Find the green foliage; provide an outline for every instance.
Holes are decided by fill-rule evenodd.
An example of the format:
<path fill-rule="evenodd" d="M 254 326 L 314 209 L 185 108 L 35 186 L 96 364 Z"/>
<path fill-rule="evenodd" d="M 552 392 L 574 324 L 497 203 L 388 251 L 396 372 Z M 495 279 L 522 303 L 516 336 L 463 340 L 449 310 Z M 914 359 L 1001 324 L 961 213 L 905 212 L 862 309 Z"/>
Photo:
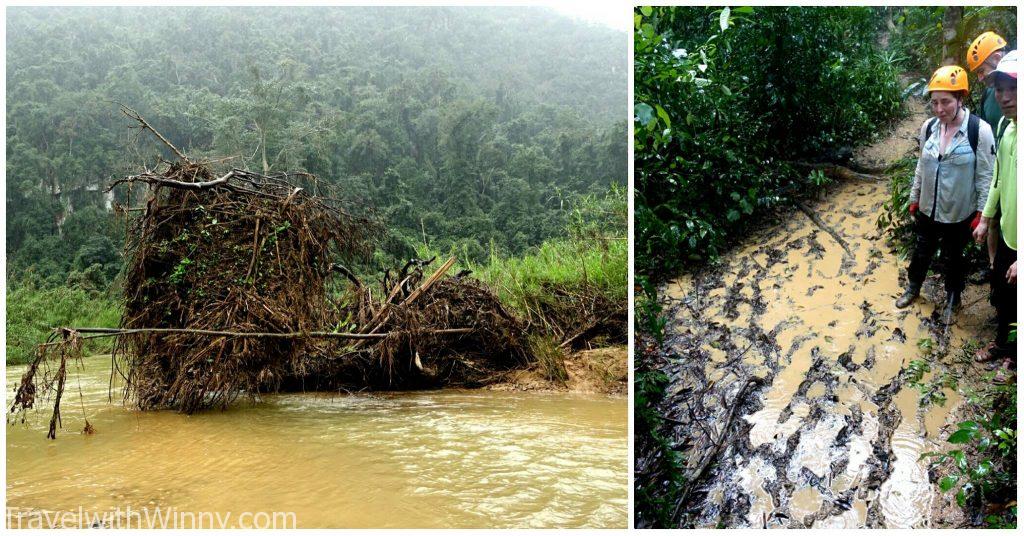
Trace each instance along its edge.
<path fill-rule="evenodd" d="M 879 230 L 885 232 L 887 245 L 893 249 L 901 259 L 905 259 L 909 256 L 914 240 L 913 218 L 909 212 L 909 197 L 916 165 L 916 158 L 904 158 L 890 168 L 889 172 L 889 188 L 890 196 L 885 202 L 876 223 Z"/>
<path fill-rule="evenodd" d="M 108 293 L 102 293 L 74 287 L 39 288 L 31 284 L 16 283 L 7 289 L 6 346 L 6 364 L 19 364 L 28 362 L 34 354 L 35 345 L 44 342 L 52 329 L 59 326 L 118 327 L 121 312 L 118 300 Z M 110 339 L 86 340 L 85 350 L 91 353 L 110 352 Z"/>
<path fill-rule="evenodd" d="M 638 292 L 635 296 L 636 309 L 635 314 L 636 331 L 648 335 L 659 345 L 664 342 L 665 332 L 664 332 L 667 320 L 662 314 L 662 308 L 658 298 L 656 289 L 648 277 L 637 275 L 636 279 Z"/>
<path fill-rule="evenodd" d="M 655 287 L 648 277 L 637 274 L 636 279 L 635 299 L 634 394 L 635 451 L 638 458 L 644 457 L 653 461 L 644 474 L 636 474 L 635 479 L 635 500 L 638 523 L 641 519 L 644 525 L 659 528 L 674 528 L 672 517 L 676 501 L 684 486 L 684 457 L 661 432 L 664 423 L 658 406 L 664 395 L 669 379 L 667 375 L 653 366 L 652 361 L 663 349 L 666 320 Z"/>
<path fill-rule="evenodd" d="M 558 341 L 547 335 L 532 335 L 529 340 L 530 351 L 543 377 L 548 381 L 562 384 L 569 379 L 565 366 L 565 353 Z"/>
<path fill-rule="evenodd" d="M 677 498 L 682 491 L 684 483 L 684 458 L 659 431 L 663 423 L 659 412 L 656 408 L 658 401 L 662 398 L 669 379 L 663 372 L 641 368 L 634 371 L 634 408 L 635 440 L 638 456 L 644 451 L 654 457 L 654 467 L 650 468 L 650 474 L 642 478 L 638 475 L 635 484 L 635 501 L 637 517 L 654 528 L 673 528 L 672 516 Z"/>
<path fill-rule="evenodd" d="M 910 7 L 886 8 L 886 14 L 893 26 L 890 37 L 890 48 L 905 58 L 904 65 L 907 70 L 928 76 L 943 63 L 943 24 L 948 6 L 914 6 Z M 963 15 L 956 27 L 954 41 L 958 49 L 951 52 L 957 63 L 966 68 L 966 51 L 972 40 L 985 31 L 994 31 L 1009 41 L 1008 51 L 1016 48 L 1016 11 L 1015 7 L 965 6 L 963 10 Z"/>
<path fill-rule="evenodd" d="M 567 237 L 550 239 L 518 257 L 502 257 L 493 251 L 487 262 L 479 263 L 464 260 L 461 265 L 472 270 L 474 275 L 496 290 L 500 299 L 515 310 L 525 314 L 552 299 L 549 289 L 552 285 L 575 290 L 584 286 L 597 289 L 613 302 L 625 303 L 627 299 L 628 277 L 628 242 L 626 238 L 626 190 L 620 187 L 614 187 L 604 195 L 592 195 L 580 199 L 570 210 L 572 216 L 562 233 Z M 422 250 L 419 256 L 428 257 L 433 255 Z"/>
<path fill-rule="evenodd" d="M 83 271 L 94 263 L 76 257 L 86 240 L 104 236 L 117 245 L 123 240 L 122 221 L 107 210 L 107 202 L 128 203 L 122 190 L 111 201 L 103 192 L 107 180 L 153 165 L 155 156 L 173 157 L 160 143 L 131 129 L 113 101 L 133 106 L 175 145 L 194 158 L 237 157 L 227 165 L 270 171 L 307 171 L 336 187 L 353 202 L 372 206 L 392 232 L 376 262 L 388 266 L 397 258 L 408 258 L 424 239 L 436 250 L 460 249 L 477 262 L 485 262 L 492 250 L 500 256 L 518 255 L 562 233 L 577 199 L 603 193 L 612 182 L 624 186 L 629 168 L 620 105 L 626 97 L 624 48 L 627 36 L 606 28 L 580 24 L 536 8 L 111 8 L 61 9 L 18 7 L 7 11 L 7 228 L 8 276 L 32 273 L 51 286 L 62 284 L 72 270 Z M 105 276 L 118 270 L 104 260 Z"/>
<path fill-rule="evenodd" d="M 959 506 L 977 512 L 991 510 L 983 519 L 992 528 L 1011 528 L 1016 526 L 1016 505 L 1010 503 L 1016 496 L 1016 463 L 1017 441 L 1016 412 L 1016 385 L 987 385 L 979 391 L 970 394 L 968 400 L 975 415 L 973 419 L 960 422 L 946 440 L 955 447 L 947 452 L 929 452 L 922 455 L 921 459 L 929 459 L 940 468 L 948 468 L 952 472 L 939 478 L 939 489 L 944 492 L 956 490 L 955 498 Z M 997 508 L 986 508 L 986 504 Z"/>
<path fill-rule="evenodd" d="M 713 260 L 730 239 L 751 226 L 755 215 L 795 197 L 804 186 L 820 187 L 824 182 L 821 176 L 804 177 L 786 162 L 813 157 L 874 137 L 881 125 L 899 116 L 902 102 L 897 59 L 876 50 L 877 13 L 870 8 L 762 7 L 755 8 L 649 7 L 634 11 L 635 87 L 634 128 L 636 171 L 636 258 L 638 274 L 669 273 L 686 262 Z"/>
<path fill-rule="evenodd" d="M 809 175 L 807 179 L 808 183 L 818 189 L 820 189 L 826 186 L 832 182 L 832 181 L 823 171 L 819 170 L 813 170 Z"/>

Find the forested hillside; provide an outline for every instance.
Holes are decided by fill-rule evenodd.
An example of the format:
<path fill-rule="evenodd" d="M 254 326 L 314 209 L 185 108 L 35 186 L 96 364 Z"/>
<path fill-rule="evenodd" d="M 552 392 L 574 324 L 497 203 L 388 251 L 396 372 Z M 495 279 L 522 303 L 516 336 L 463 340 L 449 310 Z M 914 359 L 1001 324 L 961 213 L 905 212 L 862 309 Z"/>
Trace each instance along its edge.
<path fill-rule="evenodd" d="M 74 273 L 109 284 L 120 266 L 121 227 L 110 209 L 123 200 L 103 193 L 108 180 L 150 165 L 165 148 L 128 127 L 131 123 L 118 113 L 118 102 L 138 110 L 175 145 L 192 157 L 236 157 L 232 165 L 264 171 L 308 171 L 337 186 L 344 196 L 374 208 L 392 234 L 382 250 L 385 256 L 406 256 L 426 240 L 432 250 L 455 249 L 471 259 L 518 254 L 552 236 L 563 234 L 573 205 L 581 195 L 604 193 L 613 183 L 624 184 L 627 171 L 624 111 L 627 35 L 574 21 L 542 9 L 404 8 L 123 8 L 81 9 L 18 8 L 7 10 L 7 278 L 63 286 Z"/>

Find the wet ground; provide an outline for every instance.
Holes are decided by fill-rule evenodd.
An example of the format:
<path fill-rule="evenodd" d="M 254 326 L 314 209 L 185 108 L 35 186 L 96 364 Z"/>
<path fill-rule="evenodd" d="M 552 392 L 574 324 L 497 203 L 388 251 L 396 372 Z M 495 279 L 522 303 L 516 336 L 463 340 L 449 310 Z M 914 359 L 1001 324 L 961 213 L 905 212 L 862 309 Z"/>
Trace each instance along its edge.
<path fill-rule="evenodd" d="M 934 385 L 946 402 L 920 406 L 922 390 L 909 382 L 912 360 L 930 363 L 921 383 L 937 382 L 943 373 L 961 376 L 971 365 L 959 361 L 952 351 L 968 341 L 988 336 L 987 285 L 969 285 L 955 323 L 947 329 L 938 319 L 945 293 L 933 276 L 926 285 L 921 299 L 904 311 L 893 304 L 905 282 L 905 263 L 889 251 L 875 223 L 888 194 L 886 182 L 855 181 L 835 185 L 809 207 L 849 245 L 849 252 L 804 214 L 796 211 L 753 235 L 714 266 L 674 281 L 661 290 L 672 319 L 666 330 L 675 356 L 664 367 L 672 380 L 665 399 L 669 418 L 698 427 L 696 444 L 687 445 L 691 472 L 702 461 L 701 453 L 717 452 L 715 461 L 682 510 L 697 527 L 931 527 L 933 503 L 940 499 L 920 454 L 944 448 L 939 433 L 961 399 L 955 389 Z M 922 120 L 915 115 L 903 127 Z M 900 139 L 907 151 L 914 145 Z"/>

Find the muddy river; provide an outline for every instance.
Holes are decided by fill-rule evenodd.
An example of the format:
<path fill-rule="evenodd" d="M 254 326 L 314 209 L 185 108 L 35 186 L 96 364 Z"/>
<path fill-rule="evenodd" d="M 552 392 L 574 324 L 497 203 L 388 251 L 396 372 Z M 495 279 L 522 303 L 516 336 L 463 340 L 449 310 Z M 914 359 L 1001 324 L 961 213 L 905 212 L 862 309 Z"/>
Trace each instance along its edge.
<path fill-rule="evenodd" d="M 231 526 L 257 526 L 270 520 L 287 525 L 290 512 L 297 527 L 625 527 L 627 523 L 628 458 L 626 398 L 591 395 L 452 390 L 368 395 L 289 394 L 268 396 L 258 405 L 190 416 L 169 412 L 137 412 L 124 409 L 116 393 L 114 403 L 108 401 L 109 357 L 86 358 L 84 372 L 70 373 L 62 407 L 64 429 L 53 442 L 45 439 L 50 410 L 34 410 L 25 423 L 7 426 L 7 488 L 8 524 L 27 526 L 41 519 L 57 520 L 60 525 L 158 525 L 167 519 L 206 526 L 214 511 Z M 24 367 L 7 369 L 7 388 L 12 389 Z M 83 408 L 96 434 L 83 436 Z"/>
<path fill-rule="evenodd" d="M 726 447 L 688 513 L 698 527 L 928 527 L 937 490 L 929 481 L 926 462 L 918 460 L 923 452 L 943 449 L 939 431 L 960 399 L 955 389 L 943 388 L 946 403 L 919 406 L 920 392 L 902 379 L 911 360 L 923 359 L 943 339 L 952 349 L 981 332 L 987 317 L 984 286 L 969 285 L 956 323 L 946 331 L 937 320 L 945 293 L 930 279 L 919 301 L 902 311 L 892 304 L 902 289 L 898 271 L 906 264 L 887 249 L 875 223 L 888 194 L 885 182 L 856 181 L 835 186 L 809 207 L 848 243 L 849 252 L 800 211 L 755 234 L 716 265 L 677 280 L 663 289 L 667 305 L 674 316 L 667 330 L 679 358 L 666 369 L 673 381 L 667 395 L 699 406 L 693 415 L 669 414 L 682 420 L 695 416 L 711 437 L 717 437 L 731 405 L 737 405 L 738 436 Z M 758 382 L 742 400 L 736 400 L 740 387 L 753 377 Z M 925 382 L 944 371 L 943 363 L 934 361 Z"/>

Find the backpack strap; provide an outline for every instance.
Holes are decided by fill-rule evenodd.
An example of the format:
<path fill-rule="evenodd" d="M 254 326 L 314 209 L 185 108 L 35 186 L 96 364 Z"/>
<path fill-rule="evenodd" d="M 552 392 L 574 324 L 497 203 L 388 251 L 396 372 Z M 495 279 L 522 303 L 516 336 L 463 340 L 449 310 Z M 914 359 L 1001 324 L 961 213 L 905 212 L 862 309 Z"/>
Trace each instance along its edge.
<path fill-rule="evenodd" d="M 998 147 L 1000 143 L 1002 137 L 1009 125 L 1009 120 L 1005 116 L 1001 116 L 997 126 L 994 144 L 995 147 Z"/>
<path fill-rule="evenodd" d="M 968 118 L 968 138 L 972 151 L 977 155 L 977 151 L 980 123 L 980 117 L 974 114 L 970 114 Z"/>
<path fill-rule="evenodd" d="M 939 119 L 937 117 L 933 117 L 926 125 L 926 129 L 924 141 L 925 142 L 930 139 L 933 127 Z"/>

